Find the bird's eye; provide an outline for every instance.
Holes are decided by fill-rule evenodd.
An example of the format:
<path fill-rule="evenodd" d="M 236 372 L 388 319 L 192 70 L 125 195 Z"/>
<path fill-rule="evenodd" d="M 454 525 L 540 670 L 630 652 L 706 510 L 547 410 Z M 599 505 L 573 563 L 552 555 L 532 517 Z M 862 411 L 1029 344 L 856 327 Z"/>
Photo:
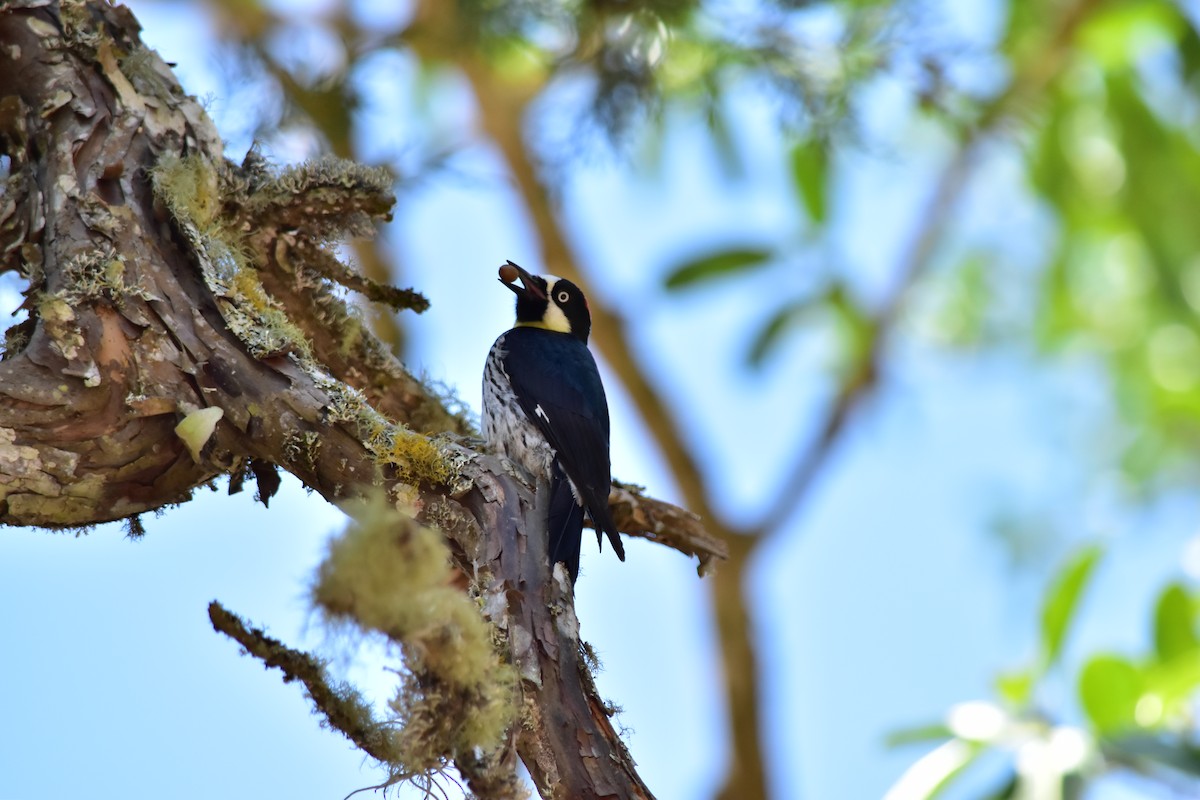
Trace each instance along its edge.
<path fill-rule="evenodd" d="M 566 303 L 570 297 L 569 293 L 565 291 L 560 291 L 557 296 L 558 303 Z"/>

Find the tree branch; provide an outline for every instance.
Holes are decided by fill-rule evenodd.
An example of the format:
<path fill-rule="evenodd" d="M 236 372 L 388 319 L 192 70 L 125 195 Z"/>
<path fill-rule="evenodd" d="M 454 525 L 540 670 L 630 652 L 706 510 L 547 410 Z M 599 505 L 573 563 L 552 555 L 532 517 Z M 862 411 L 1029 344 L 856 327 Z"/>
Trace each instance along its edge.
<path fill-rule="evenodd" d="M 193 488 L 224 473 L 243 473 L 246 463 L 280 465 L 331 501 L 357 495 L 377 484 L 409 499 L 421 519 L 447 536 L 456 568 L 479 588 L 490 620 L 506 633 L 522 676 L 525 718 L 516 745 L 539 789 L 556 797 L 648 797 L 582 662 L 570 592 L 560 576 L 552 580 L 528 487 L 507 462 L 473 451 L 453 437 L 428 438 L 391 420 L 370 402 L 427 430 L 465 430 L 467 426 L 392 360 L 335 298 L 313 254 L 337 232 L 360 232 L 391 206 L 386 181 L 355 167 L 325 163 L 273 178 L 252 160 L 239 167 L 223 161 L 218 133 L 193 99 L 183 94 L 167 66 L 137 39 L 138 25 L 127 9 L 96 2 L 26 0 L 0 12 L 0 146 L 12 163 L 0 211 L 0 267 L 26 276 L 30 323 L 12 335 L 0 367 L 0 521 L 12 525 L 80 525 L 115 519 L 187 499 Z M 619 525 L 710 560 L 723 554 L 693 516 L 625 487 L 616 487 L 613 500 Z M 286 213 L 299 193 L 308 196 L 310 227 L 292 225 Z M 268 648 L 298 676 L 305 668 L 284 649 Z"/>

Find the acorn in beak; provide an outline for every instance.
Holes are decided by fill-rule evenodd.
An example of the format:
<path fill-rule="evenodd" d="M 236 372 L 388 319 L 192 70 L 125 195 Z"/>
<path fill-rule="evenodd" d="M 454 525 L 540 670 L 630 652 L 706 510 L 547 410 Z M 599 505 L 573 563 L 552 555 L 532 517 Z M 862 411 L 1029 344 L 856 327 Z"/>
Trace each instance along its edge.
<path fill-rule="evenodd" d="M 499 280 L 508 288 L 516 294 L 532 299 L 543 300 L 547 299 L 545 292 L 532 274 L 510 260 L 504 265 L 499 268 Z M 520 287 L 514 282 L 519 279 L 522 285 Z"/>

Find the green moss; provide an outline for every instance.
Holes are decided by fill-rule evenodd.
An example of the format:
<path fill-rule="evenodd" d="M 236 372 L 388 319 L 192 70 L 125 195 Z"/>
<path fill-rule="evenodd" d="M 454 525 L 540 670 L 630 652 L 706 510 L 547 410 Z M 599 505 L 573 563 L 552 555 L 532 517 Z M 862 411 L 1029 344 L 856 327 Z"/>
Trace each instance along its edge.
<path fill-rule="evenodd" d="M 381 492 L 349 509 L 355 521 L 332 546 L 320 569 L 313 595 L 315 603 L 334 621 L 353 621 L 364 628 L 378 630 L 402 645 L 407 672 L 391 705 L 402 727 L 399 770 L 418 773 L 441 767 L 459 751 L 476 748 L 491 749 L 499 745 L 515 714 L 516 673 L 499 659 L 493 643 L 496 637 L 474 601 L 455 584 L 448 551 L 440 534 L 416 522 L 412 517 L 397 511 Z"/>
<path fill-rule="evenodd" d="M 185 222 L 194 226 L 203 235 L 212 235 L 217 232 L 217 223 L 222 203 L 218 173 L 210 161 L 198 155 L 180 156 L 168 153 L 161 156 L 151 173 L 155 194 L 168 208 L 179 222 Z"/>
<path fill-rule="evenodd" d="M 400 480 L 413 485 L 445 485 L 453 481 L 459 471 L 456 465 L 444 455 L 436 440 L 422 435 L 389 420 L 370 406 L 359 391 L 319 374 L 314 376 L 318 385 L 330 398 L 326 420 L 350 423 L 355 426 L 357 435 L 371 450 L 379 467 L 392 469 Z"/>
<path fill-rule="evenodd" d="M 218 298 L 223 317 L 230 329 L 258 359 L 292 352 L 304 360 L 311 359 L 311 346 L 303 332 L 264 289 L 252 264 L 241 233 L 235 227 L 227 208 L 247 201 L 242 194 L 249 186 L 226 165 L 217 166 L 197 155 L 182 157 L 168 154 L 162 156 L 152 171 L 155 194 L 170 211 L 182 231 L 190 240 L 199 258 L 205 282 Z"/>
<path fill-rule="evenodd" d="M 378 463 L 396 468 L 399 477 L 407 483 L 443 485 L 453 478 L 454 471 L 433 441 L 400 425 L 390 425 L 372 439 Z"/>
<path fill-rule="evenodd" d="M 335 330 L 339 330 L 341 334 L 338 347 L 339 355 L 346 357 L 358 350 L 361 346 L 364 334 L 364 326 L 361 317 L 356 314 L 346 313 L 336 320 Z"/>
<path fill-rule="evenodd" d="M 311 345 L 304 333 L 266 292 L 253 269 L 241 263 L 234 271 L 229 281 L 227 299 L 222 305 L 224 316 L 231 329 L 247 346 L 254 355 L 259 358 L 293 352 L 305 360 L 312 359 Z"/>

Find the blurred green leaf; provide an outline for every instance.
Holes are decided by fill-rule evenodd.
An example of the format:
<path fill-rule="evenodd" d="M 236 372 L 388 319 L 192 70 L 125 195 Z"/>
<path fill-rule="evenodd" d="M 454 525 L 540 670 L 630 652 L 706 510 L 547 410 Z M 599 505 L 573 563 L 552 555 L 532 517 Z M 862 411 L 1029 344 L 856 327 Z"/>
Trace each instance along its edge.
<path fill-rule="evenodd" d="M 1179 41 L 1180 65 L 1183 79 L 1189 82 L 1195 79 L 1200 73 L 1200 33 L 1192 25 L 1184 25 Z"/>
<path fill-rule="evenodd" d="M 747 365 L 753 368 L 759 368 L 783 339 L 783 334 L 794 324 L 799 323 L 804 315 L 813 311 L 818 303 L 812 299 L 804 299 L 789 302 L 777 309 L 768 319 L 754 338 L 746 356 Z"/>
<path fill-rule="evenodd" d="M 1104 735 L 1137 727 L 1137 705 L 1143 694 L 1143 677 L 1137 668 L 1126 659 L 1111 655 L 1098 655 L 1089 660 L 1082 671 L 1079 681 L 1079 692 L 1083 707 L 1096 729 Z"/>
<path fill-rule="evenodd" d="M 1139 2 L 1113 3 L 1099 13 L 1092 14 L 1080 30 L 1079 39 L 1084 49 L 1096 58 L 1105 68 L 1114 69 L 1126 67 L 1133 63 L 1155 35 L 1168 39 L 1176 39 L 1180 30 L 1188 24 L 1171 4 L 1154 0 L 1139 0 Z"/>
<path fill-rule="evenodd" d="M 1027 705 L 1032 695 L 1035 682 L 1035 677 L 1029 669 L 1003 673 L 997 677 L 996 682 L 997 689 L 1003 699 L 1011 705 L 1019 707 Z"/>
<path fill-rule="evenodd" d="M 885 742 L 887 746 L 892 748 L 935 741 L 943 741 L 953 738 L 953 734 L 946 724 L 942 722 L 899 729 L 891 732 L 886 736 Z"/>
<path fill-rule="evenodd" d="M 1142 712 L 1139 716 L 1139 721 L 1144 727 L 1190 721 L 1190 701 L 1200 683 L 1200 651 L 1193 651 L 1168 661 L 1149 665 L 1143 672 L 1144 692 Z"/>
<path fill-rule="evenodd" d="M 1154 734 L 1122 737 L 1106 744 L 1105 749 L 1117 761 L 1126 763 L 1153 762 L 1163 765 L 1187 775 L 1200 776 L 1200 749 L 1183 737 L 1176 738 Z"/>
<path fill-rule="evenodd" d="M 1198 644 L 1192 610 L 1192 602 L 1185 588 L 1180 583 L 1172 583 L 1166 587 L 1159 597 L 1155 612 L 1155 646 L 1159 659 L 1164 662 L 1196 652 Z"/>
<path fill-rule="evenodd" d="M 771 251 L 757 248 L 734 248 L 688 261 L 670 270 L 664 281 L 664 286 L 669 290 L 676 290 L 689 287 L 716 278 L 727 277 L 747 272 L 770 261 L 773 255 Z"/>
<path fill-rule="evenodd" d="M 817 141 L 805 140 L 793 146 L 790 153 L 790 160 L 793 183 L 802 201 L 809 216 L 813 222 L 820 223 L 825 219 L 829 159 L 826 147 Z"/>
<path fill-rule="evenodd" d="M 1095 567 L 1104 551 L 1099 545 L 1091 545 L 1076 553 L 1060 571 L 1049 590 L 1044 603 L 1042 615 L 1042 641 L 1045 666 L 1049 667 L 1057 661 L 1064 641 L 1081 596 Z"/>

